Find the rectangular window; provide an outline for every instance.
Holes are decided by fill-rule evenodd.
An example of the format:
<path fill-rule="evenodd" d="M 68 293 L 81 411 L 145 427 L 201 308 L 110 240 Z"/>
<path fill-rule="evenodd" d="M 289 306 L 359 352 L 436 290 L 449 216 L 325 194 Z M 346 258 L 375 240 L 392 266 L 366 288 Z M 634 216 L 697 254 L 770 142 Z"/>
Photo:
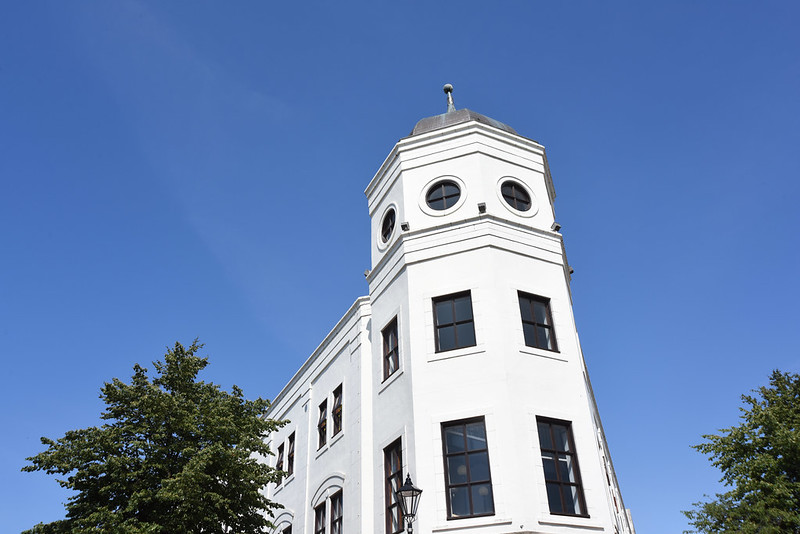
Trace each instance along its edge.
<path fill-rule="evenodd" d="M 554 514 L 587 516 L 574 442 L 571 430 L 571 423 L 563 421 L 541 418 L 537 418 L 537 423 L 543 467 L 550 512 Z"/>
<path fill-rule="evenodd" d="M 448 519 L 453 519 L 494 514 L 493 496 L 484 417 L 446 423 L 442 423 L 442 433 L 446 490 L 448 510 Z"/>
<path fill-rule="evenodd" d="M 323 447 L 327 441 L 327 399 L 320 404 L 319 409 L 318 432 L 318 449 Z"/>
<path fill-rule="evenodd" d="M 398 331 L 396 316 L 382 332 L 383 340 L 383 379 L 385 380 L 399 369 Z"/>
<path fill-rule="evenodd" d="M 342 429 L 343 399 L 343 387 L 341 384 L 333 391 L 332 421 L 332 436 L 337 435 Z"/>
<path fill-rule="evenodd" d="M 284 449 L 284 445 L 282 443 L 278 448 L 277 452 L 276 469 L 279 470 L 283 470 Z"/>
<path fill-rule="evenodd" d="M 314 534 L 325 534 L 326 524 L 326 502 L 324 501 L 314 509 L 315 518 L 314 521 Z"/>
<path fill-rule="evenodd" d="M 294 465 L 295 447 L 295 434 L 294 432 L 288 437 L 287 456 L 287 460 L 286 471 L 289 476 L 293 474 Z"/>
<path fill-rule="evenodd" d="M 474 346 L 476 342 L 471 299 L 471 293 L 466 292 L 439 297 L 433 300 L 436 347 L 436 352 L 442 352 L 463 347 Z"/>
<path fill-rule="evenodd" d="M 402 476 L 402 443 L 400 438 L 384 450 L 385 492 L 386 514 L 386 534 L 396 534 L 404 530 L 404 525 L 402 511 L 400 506 L 396 499 L 395 493 L 403 483 Z"/>
<path fill-rule="evenodd" d="M 549 299 L 521 292 L 518 293 L 524 336 L 526 346 L 539 348 L 553 351 L 557 350 Z"/>
<path fill-rule="evenodd" d="M 341 490 L 331 497 L 331 515 L 330 534 L 342 534 L 343 510 L 343 494 Z"/>

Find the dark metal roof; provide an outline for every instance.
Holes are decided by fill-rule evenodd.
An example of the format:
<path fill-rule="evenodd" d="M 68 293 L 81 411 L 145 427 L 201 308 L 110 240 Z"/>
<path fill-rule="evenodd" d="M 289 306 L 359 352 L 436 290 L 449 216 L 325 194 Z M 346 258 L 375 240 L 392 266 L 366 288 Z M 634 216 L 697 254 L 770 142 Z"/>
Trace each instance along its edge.
<path fill-rule="evenodd" d="M 502 130 L 510 133 L 518 135 L 514 129 L 505 124 L 468 109 L 459 109 L 435 116 L 424 118 L 416 124 L 410 135 L 413 136 L 458 124 L 473 121 L 479 122 Z"/>

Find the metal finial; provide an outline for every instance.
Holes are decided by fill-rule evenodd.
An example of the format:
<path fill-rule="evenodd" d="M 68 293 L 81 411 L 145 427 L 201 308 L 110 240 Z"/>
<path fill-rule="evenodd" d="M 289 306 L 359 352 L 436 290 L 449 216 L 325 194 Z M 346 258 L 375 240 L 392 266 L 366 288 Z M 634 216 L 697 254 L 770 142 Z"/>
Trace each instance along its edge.
<path fill-rule="evenodd" d="M 453 86 L 450 84 L 445 84 L 443 88 L 444 92 L 447 94 L 447 112 L 457 111 L 454 104 L 453 96 L 452 98 Z"/>

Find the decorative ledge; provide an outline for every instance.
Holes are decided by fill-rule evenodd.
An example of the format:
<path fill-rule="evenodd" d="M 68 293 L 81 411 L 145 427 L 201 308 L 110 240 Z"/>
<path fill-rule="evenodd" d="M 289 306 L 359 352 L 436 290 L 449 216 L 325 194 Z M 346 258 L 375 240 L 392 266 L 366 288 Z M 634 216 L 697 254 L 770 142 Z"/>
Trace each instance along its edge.
<path fill-rule="evenodd" d="M 495 526 L 508 525 L 512 524 L 512 520 L 507 518 L 487 518 L 475 518 L 473 521 L 468 518 L 455 520 L 453 524 L 449 524 L 442 526 L 433 527 L 432 532 L 446 532 L 460 530 L 477 528 L 491 526 Z"/>

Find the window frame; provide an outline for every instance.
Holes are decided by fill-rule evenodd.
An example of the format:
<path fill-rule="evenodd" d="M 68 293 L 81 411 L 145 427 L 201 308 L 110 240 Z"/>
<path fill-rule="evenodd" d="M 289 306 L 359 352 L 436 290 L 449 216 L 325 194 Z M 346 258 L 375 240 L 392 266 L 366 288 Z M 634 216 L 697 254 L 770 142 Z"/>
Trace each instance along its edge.
<path fill-rule="evenodd" d="M 462 194 L 462 188 L 457 182 L 451 179 L 442 179 L 429 186 L 425 194 L 425 204 L 432 210 L 439 212 L 447 211 L 459 204 Z M 456 190 L 456 194 L 446 194 L 446 186 L 453 186 Z M 437 197 L 432 202 L 431 198 L 438 190 L 441 194 L 441 198 Z M 436 207 L 431 203 L 442 201 L 442 207 Z"/>
<path fill-rule="evenodd" d="M 326 505 L 328 501 L 324 500 L 314 508 L 314 534 L 325 534 L 326 530 Z"/>
<path fill-rule="evenodd" d="M 529 211 L 533 204 L 531 195 L 527 188 L 517 181 L 516 180 L 506 179 L 500 184 L 500 195 L 506 203 L 509 206 L 515 210 L 523 213 Z M 508 186 L 512 187 L 509 195 L 506 195 L 504 189 Z M 528 204 L 523 208 L 518 205 L 521 202 Z"/>
<path fill-rule="evenodd" d="M 549 510 L 552 515 L 576 517 L 589 517 L 586 503 L 572 428 L 572 423 L 569 421 L 537 416 L 536 419 L 543 473 Z M 581 513 L 553 512 L 553 504 L 550 498 L 550 492 L 546 490 L 549 485 L 557 485 L 559 493 L 561 511 L 566 509 L 563 488 L 568 487 L 576 488 L 578 497 L 577 504 L 582 511 Z M 553 455 L 558 460 L 560 455 L 569 456 L 576 482 L 563 481 L 561 471 L 557 466 L 554 470 L 557 479 L 548 479 L 545 463 L 545 454 Z M 557 443 L 553 429 L 555 427 L 565 428 L 569 450 L 562 450 L 555 448 Z M 543 444 L 540 425 L 548 425 L 549 438 L 554 448 L 546 448 Z"/>
<path fill-rule="evenodd" d="M 385 381 L 391 376 L 399 370 L 399 338 L 398 319 L 396 315 L 386 326 L 382 331 L 383 371 L 383 381 Z M 394 343 L 391 343 L 392 338 Z"/>
<path fill-rule="evenodd" d="M 402 436 L 384 448 L 384 477 L 386 528 L 386 534 L 397 534 L 405 530 L 405 523 L 403 515 L 402 508 L 397 500 L 395 493 L 396 489 L 402 486 L 403 480 L 402 443 Z M 399 530 L 392 530 L 392 520 L 395 514 L 398 519 Z M 392 472 L 392 455 L 396 456 L 398 469 Z"/>
<path fill-rule="evenodd" d="M 330 529 L 329 534 L 342 534 L 343 518 L 343 490 L 339 490 L 330 497 Z M 338 500 L 338 508 L 339 516 L 336 515 L 337 509 L 336 504 Z"/>
<path fill-rule="evenodd" d="M 331 410 L 331 423 L 332 431 L 331 438 L 342 432 L 343 428 L 343 383 L 333 390 L 333 400 Z"/>
<path fill-rule="evenodd" d="M 295 432 L 292 432 L 289 436 L 287 442 L 286 467 L 287 477 L 293 475 L 294 471 L 295 447 Z"/>
<path fill-rule="evenodd" d="M 484 415 L 471 418 L 445 422 L 441 423 L 442 450 L 444 469 L 444 477 L 447 512 L 447 520 L 453 520 L 491 516 L 496 514 L 493 485 L 491 473 L 491 462 L 489 458 L 488 438 Z M 475 514 L 472 493 L 472 486 L 488 484 L 490 488 L 492 512 Z M 452 514 L 451 489 L 457 487 L 466 487 L 467 491 L 470 514 L 457 516 Z M 483 426 L 483 431 L 486 438 L 486 447 L 482 449 L 469 449 L 466 430 L 466 426 L 479 421 Z M 471 474 L 469 454 L 486 452 L 486 468 L 489 479 L 472 481 Z M 448 459 L 458 456 L 465 456 L 464 464 L 466 468 L 466 482 L 460 483 L 451 483 Z M 448 453 L 446 432 L 448 428 L 459 427 L 463 427 L 464 445 L 464 450 L 460 452 L 454 452 Z"/>
<path fill-rule="evenodd" d="M 389 242 L 393 235 L 396 224 L 397 212 L 392 206 L 385 213 L 381 222 L 380 237 L 381 243 L 385 244 Z"/>
<path fill-rule="evenodd" d="M 468 290 L 436 297 L 432 299 L 434 331 L 435 351 L 437 353 L 450 351 L 468 347 L 472 347 L 477 345 L 477 338 L 475 328 L 475 318 L 474 309 L 472 305 L 471 290 Z M 467 296 L 469 302 L 470 316 L 469 320 L 459 320 L 456 318 L 455 305 L 456 300 Z M 451 302 L 452 323 L 439 324 L 439 315 L 437 311 L 437 305 L 447 302 Z M 451 326 L 453 329 L 454 347 L 444 348 L 441 347 L 440 331 Z M 472 336 L 472 343 L 466 344 L 460 344 L 458 337 L 458 327 L 467 325 L 471 324 Z"/>
<path fill-rule="evenodd" d="M 318 450 L 322 449 L 327 443 L 327 398 L 320 403 L 319 408 L 319 418 L 317 426 L 318 438 Z"/>
<path fill-rule="evenodd" d="M 275 468 L 280 471 L 283 471 L 284 455 L 284 445 L 282 442 L 277 449 L 276 461 Z"/>
<path fill-rule="evenodd" d="M 553 352 L 559 352 L 551 306 L 551 299 L 522 291 L 518 291 L 518 300 L 520 311 L 520 316 L 523 333 L 523 339 L 525 346 Z M 536 315 L 534 307 L 534 303 L 538 303 L 544 305 L 548 323 L 540 323 L 536 321 Z M 539 343 L 539 327 L 549 331 L 552 347 L 542 346 Z M 534 335 L 534 340 L 530 343 L 526 331 L 526 325 L 532 326 Z M 523 310 L 523 300 L 525 300 L 527 305 L 531 320 L 525 320 Z"/>

